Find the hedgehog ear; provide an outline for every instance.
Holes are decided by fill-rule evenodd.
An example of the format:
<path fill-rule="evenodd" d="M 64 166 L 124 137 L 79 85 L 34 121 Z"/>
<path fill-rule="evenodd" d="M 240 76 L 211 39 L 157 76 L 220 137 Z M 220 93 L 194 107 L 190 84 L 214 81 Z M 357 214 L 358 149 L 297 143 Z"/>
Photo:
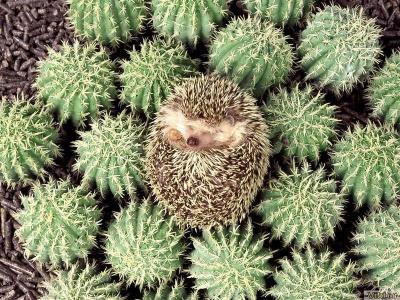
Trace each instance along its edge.
<path fill-rule="evenodd" d="M 225 119 L 232 125 L 234 125 L 236 122 L 237 117 L 238 117 L 236 112 L 232 109 L 230 108 L 228 108 L 225 113 Z"/>

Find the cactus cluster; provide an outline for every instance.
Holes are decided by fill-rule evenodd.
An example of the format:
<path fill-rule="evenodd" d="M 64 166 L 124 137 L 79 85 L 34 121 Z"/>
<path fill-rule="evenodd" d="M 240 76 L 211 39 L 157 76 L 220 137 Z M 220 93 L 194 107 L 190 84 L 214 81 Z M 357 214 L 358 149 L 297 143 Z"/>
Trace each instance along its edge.
<path fill-rule="evenodd" d="M 358 224 L 357 232 L 353 239 L 357 244 L 354 252 L 361 256 L 359 263 L 359 268 L 364 271 L 368 279 L 375 283 L 382 290 L 400 290 L 400 209 L 398 205 L 394 205 L 385 210 L 381 210 L 374 212 Z"/>
<path fill-rule="evenodd" d="M 286 154 L 290 156 L 295 156 L 303 160 L 307 158 L 313 160 L 318 160 L 321 151 L 326 151 L 331 144 L 331 140 L 336 136 L 335 128 L 339 122 L 334 116 L 336 107 L 323 102 L 324 95 L 320 93 L 315 93 L 310 85 L 307 84 L 304 90 L 301 90 L 297 84 L 289 93 L 287 90 L 281 90 L 277 93 L 270 96 L 267 105 L 263 105 L 263 109 L 266 114 L 266 120 L 272 132 L 272 138 L 277 144 L 281 144 Z"/>
<path fill-rule="evenodd" d="M 48 183 L 43 185 L 38 183 L 34 185 L 33 191 L 31 195 L 21 197 L 23 209 L 18 212 L 14 217 L 22 226 L 15 232 L 19 239 L 23 242 L 26 255 L 41 263 L 49 263 L 53 266 L 60 266 L 63 262 L 66 266 L 72 263 L 78 258 L 83 258 L 87 257 L 89 251 L 95 244 L 95 235 L 98 233 L 101 214 L 100 210 L 96 207 L 96 201 L 92 195 L 85 192 L 82 187 L 74 187 L 68 180 L 62 181 L 57 181 L 50 179 Z"/>
<path fill-rule="evenodd" d="M 282 270 L 274 274 L 276 284 L 267 294 L 272 295 L 276 300 L 285 299 L 312 300 L 329 299 L 354 300 L 358 299 L 356 292 L 358 281 L 352 276 L 356 266 L 352 263 L 346 263 L 344 254 L 336 256 L 327 251 L 317 254 L 308 246 L 304 253 L 294 250 L 292 254 L 293 256 L 293 262 L 286 258 L 281 261 Z"/>
<path fill-rule="evenodd" d="M 150 199 L 146 199 L 141 203 L 136 203 L 139 201 L 132 201 L 129 206 L 116 215 L 116 219 L 110 226 L 106 235 L 105 250 L 107 257 L 107 261 L 112 267 L 115 273 L 119 275 L 126 280 L 128 284 L 137 284 L 141 289 L 145 286 L 153 286 L 169 280 L 172 276 L 181 266 L 182 253 L 186 249 L 181 240 L 185 231 L 179 229 L 175 224 L 171 217 L 166 216 L 160 207 L 151 203 Z"/>
<path fill-rule="evenodd" d="M 263 247 L 265 236 L 255 236 L 253 232 L 253 227 L 250 220 L 241 226 L 233 225 L 229 227 L 223 227 L 219 226 L 211 230 L 207 229 L 203 231 L 202 238 L 193 238 L 194 251 L 190 254 L 189 258 L 192 264 L 189 270 L 191 278 L 195 278 L 195 288 L 198 290 L 205 289 L 208 299 L 222 299 L 253 300 L 257 299 L 257 291 L 264 292 L 265 288 L 264 276 L 271 273 L 270 267 L 268 261 L 272 256 L 271 252 Z"/>
<path fill-rule="evenodd" d="M 363 76 L 372 70 L 377 61 L 377 57 L 381 52 L 378 39 L 381 34 L 373 19 L 365 17 L 362 9 L 354 8 L 344 8 L 333 5 L 324 8 L 312 16 L 307 28 L 301 34 L 301 39 L 298 51 L 301 57 L 301 65 L 307 74 L 307 78 L 316 79 L 321 86 L 325 86 L 337 93 L 350 90 L 355 84 L 361 80 Z"/>
<path fill-rule="evenodd" d="M 233 20 L 215 36 L 210 48 L 210 67 L 218 73 L 226 75 L 239 85 L 239 86 L 252 92 L 257 96 L 262 96 L 267 89 L 271 86 L 279 83 L 286 79 L 291 70 L 293 62 L 293 55 L 291 47 L 287 42 L 286 38 L 280 30 L 275 28 L 271 23 L 262 21 L 258 18 L 238 18 Z"/>
<path fill-rule="evenodd" d="M 159 110 L 160 105 L 171 92 L 174 86 L 180 84 L 183 78 L 198 74 L 197 69 L 198 62 L 190 58 L 182 44 L 171 40 L 157 39 L 153 41 L 144 41 L 139 52 L 134 49 L 130 54 L 130 59 L 122 63 L 123 71 L 120 77 L 124 88 L 121 95 L 121 99 L 128 104 L 135 110 L 143 111 L 148 117 Z"/>
<path fill-rule="evenodd" d="M 54 159 L 60 155 L 60 149 L 56 144 L 58 137 L 57 131 L 53 127 L 53 120 L 40 106 L 39 101 L 35 104 L 30 104 L 24 97 L 18 98 L 11 103 L 2 97 L 0 104 L 0 182 L 5 183 L 10 186 L 14 186 L 18 182 L 25 185 L 33 181 L 34 177 L 43 177 L 46 173 L 45 168 L 54 164 Z"/>
<path fill-rule="evenodd" d="M 365 126 L 357 124 L 353 130 L 348 130 L 343 139 L 336 144 L 332 157 L 335 174 L 342 179 L 344 190 L 352 193 L 358 207 L 364 204 L 366 204 L 373 208 L 379 207 L 382 199 L 387 203 L 392 203 L 400 193 L 400 136 L 391 126 L 379 126 L 370 122 Z"/>
<path fill-rule="evenodd" d="M 293 26 L 304 16 L 311 10 L 314 0 L 288 0 L 284 1 L 278 0 L 267 1 L 259 0 L 243 0 L 243 2 L 247 11 L 260 17 L 263 19 L 270 21 L 280 26 Z"/>
<path fill-rule="evenodd" d="M 125 194 L 134 196 L 138 187 L 144 190 L 143 173 L 143 159 L 144 153 L 143 146 L 145 131 L 145 126 L 135 117 L 124 111 L 115 118 L 106 113 L 103 118 L 94 122 L 90 131 L 85 131 L 79 132 L 81 139 L 74 142 L 78 156 L 74 169 L 83 173 L 82 185 L 86 187 L 90 186 L 94 182 L 103 196 L 110 191 L 115 197 L 120 198 Z"/>
<path fill-rule="evenodd" d="M 54 277 L 44 283 L 44 286 L 48 293 L 39 299 L 42 300 L 55 300 L 53 299 L 64 300 L 78 299 L 87 300 L 122 300 L 123 298 L 119 296 L 119 291 L 120 283 L 116 283 L 111 280 L 111 276 L 109 271 L 104 271 L 97 273 L 94 265 L 86 263 L 84 267 L 80 267 L 78 264 L 74 264 L 67 270 L 57 270 Z"/>
<path fill-rule="evenodd" d="M 334 230 L 336 226 L 342 219 L 343 206 L 345 201 L 345 194 L 339 194 L 335 192 L 336 186 L 335 180 L 327 180 L 324 168 L 319 168 L 314 172 L 306 162 L 300 169 L 293 163 L 289 173 L 284 173 L 282 170 L 278 179 L 271 182 L 268 188 L 264 191 L 261 203 L 256 207 L 256 211 L 262 216 L 264 223 L 272 227 L 273 236 L 277 238 L 281 238 L 286 246 L 293 241 L 299 248 L 303 247 L 309 243 L 320 244 L 327 238 L 334 236 Z"/>
<path fill-rule="evenodd" d="M 368 95 L 375 115 L 381 117 L 385 123 L 400 127 L 400 52 L 396 52 L 386 60 L 385 65 L 373 78 L 370 84 Z"/>
<path fill-rule="evenodd" d="M 112 97 L 116 96 L 116 88 L 114 84 L 116 78 L 116 74 L 113 70 L 114 66 L 106 52 L 102 47 L 98 50 L 95 44 L 80 45 L 77 40 L 71 45 L 63 43 L 61 50 L 57 51 L 50 49 L 48 57 L 39 63 L 38 70 L 38 76 L 35 83 L 38 91 L 38 97 L 42 99 L 46 102 L 47 106 L 58 113 L 62 124 L 71 118 L 75 126 L 81 126 L 88 116 L 95 118 L 98 117 L 101 108 L 110 108 Z"/>
<path fill-rule="evenodd" d="M 193 46 L 197 45 L 200 41 L 207 42 L 214 31 L 216 26 L 221 24 L 225 16 L 228 12 L 228 0 L 180 0 L 176 1 L 166 0 L 152 0 L 153 22 L 154 27 L 158 30 L 161 35 L 175 38 L 183 42 Z"/>
<path fill-rule="evenodd" d="M 147 14 L 146 0 L 107 0 L 103 1 L 95 0 L 68 0 L 69 6 L 69 18 L 77 33 L 86 38 L 92 40 L 102 43 L 115 45 L 121 41 L 126 42 L 135 34 L 141 31 Z"/>

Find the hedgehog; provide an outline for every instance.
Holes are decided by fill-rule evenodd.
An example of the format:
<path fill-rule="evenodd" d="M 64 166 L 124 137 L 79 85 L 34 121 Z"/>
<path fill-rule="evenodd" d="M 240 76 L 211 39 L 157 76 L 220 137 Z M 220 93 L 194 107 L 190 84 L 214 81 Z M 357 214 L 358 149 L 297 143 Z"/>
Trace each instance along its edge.
<path fill-rule="evenodd" d="M 175 219 L 180 226 L 188 226 L 194 228 L 208 228 L 218 225 L 229 225 L 241 220 L 246 216 L 263 180 L 269 166 L 269 156 L 271 151 L 268 128 L 256 103 L 256 99 L 240 89 L 236 84 L 216 74 L 208 74 L 184 80 L 164 102 L 151 125 L 146 146 L 146 169 L 149 182 L 158 201 Z"/>

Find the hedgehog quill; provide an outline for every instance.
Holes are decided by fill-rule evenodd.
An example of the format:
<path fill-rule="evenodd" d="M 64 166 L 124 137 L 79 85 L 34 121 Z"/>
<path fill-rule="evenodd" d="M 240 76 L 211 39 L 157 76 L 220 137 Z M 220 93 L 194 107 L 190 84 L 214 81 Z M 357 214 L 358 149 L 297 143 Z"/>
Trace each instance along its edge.
<path fill-rule="evenodd" d="M 191 78 L 184 81 L 182 85 L 176 87 L 174 93 L 170 95 L 160 109 L 151 127 L 146 148 L 146 168 L 150 183 L 158 200 L 176 220 L 178 224 L 202 228 L 218 225 L 227 225 L 244 219 L 261 185 L 269 165 L 270 145 L 268 138 L 268 128 L 254 98 L 240 89 L 237 85 L 222 77 L 212 74 Z"/>

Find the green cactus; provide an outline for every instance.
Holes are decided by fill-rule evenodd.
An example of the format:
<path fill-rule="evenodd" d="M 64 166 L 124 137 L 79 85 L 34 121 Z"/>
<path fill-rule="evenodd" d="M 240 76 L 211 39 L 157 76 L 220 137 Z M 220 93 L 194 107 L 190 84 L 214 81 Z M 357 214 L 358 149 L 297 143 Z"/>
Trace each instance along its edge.
<path fill-rule="evenodd" d="M 343 208 L 345 200 L 345 196 L 343 193 L 339 194 L 335 192 L 336 186 L 335 181 L 326 179 L 326 173 L 323 168 L 319 168 L 314 172 L 306 162 L 298 169 L 293 161 L 290 173 L 286 174 L 281 170 L 278 179 L 270 182 L 270 186 L 263 193 L 263 201 L 256 207 L 256 211 L 262 216 L 264 223 L 272 227 L 274 237 L 281 238 L 286 246 L 294 241 L 298 247 L 302 248 L 309 243 L 320 244 L 328 237 L 333 237 L 335 227 L 342 219 Z"/>
<path fill-rule="evenodd" d="M 145 126 L 135 117 L 124 111 L 115 118 L 106 113 L 102 119 L 94 122 L 90 131 L 85 131 L 79 132 L 81 139 L 74 142 L 78 156 L 74 169 L 83 173 L 82 185 L 87 188 L 93 183 L 95 183 L 103 196 L 110 191 L 115 196 L 120 199 L 125 193 L 132 197 L 135 195 L 137 186 L 145 190 L 143 179 L 144 178 L 142 161 L 144 154 L 143 143 L 145 136 Z"/>
<path fill-rule="evenodd" d="M 97 273 L 94 265 L 87 264 L 81 269 L 78 264 L 73 264 L 69 270 L 56 270 L 56 276 L 52 278 L 48 281 L 44 282 L 44 286 L 48 293 L 39 299 L 43 300 L 70 300 L 74 299 L 78 300 L 122 300 L 123 298 L 119 296 L 120 283 L 111 282 L 111 276 L 109 271 L 104 271 Z"/>
<path fill-rule="evenodd" d="M 152 204 L 150 200 L 146 199 L 140 204 L 136 201 L 132 201 L 129 206 L 116 215 L 116 219 L 109 229 L 106 235 L 107 238 L 105 248 L 108 263 L 112 266 L 116 274 L 118 274 L 130 284 L 137 284 L 141 289 L 145 286 L 150 287 L 168 280 L 171 278 L 175 271 L 179 269 L 182 265 L 181 256 L 186 247 L 181 240 L 185 231 L 178 228 L 171 217 L 165 215 L 162 209 L 158 205 Z"/>
<path fill-rule="evenodd" d="M 32 182 L 34 177 L 43 177 L 46 173 L 45 168 L 54 165 L 54 159 L 60 155 L 60 150 L 56 143 L 58 136 L 57 132 L 53 127 L 53 123 L 52 119 L 40 106 L 39 101 L 35 104 L 31 104 L 23 97 L 17 97 L 12 103 L 2 98 L 0 104 L 0 182 L 5 183 L 10 186 L 15 186 L 18 182 L 26 185 Z"/>
<path fill-rule="evenodd" d="M 241 300 L 248 299 L 253 300 L 257 299 L 257 291 L 265 291 L 265 287 L 264 276 L 271 273 L 269 265 L 267 261 L 272 257 L 271 252 L 262 247 L 266 236 L 258 237 L 254 236 L 252 224 L 250 220 L 242 227 L 237 226 L 223 227 L 219 226 L 212 230 L 207 229 L 203 230 L 202 239 L 193 238 L 194 250 L 189 257 L 192 264 L 189 270 L 190 274 L 190 278 L 196 278 L 195 286 L 197 290 L 206 289 L 208 298 L 211 299 L 232 299 Z"/>
<path fill-rule="evenodd" d="M 110 44 L 115 45 L 120 42 L 126 42 L 135 34 L 142 30 L 147 15 L 146 0 L 108 0 L 104 1 L 94 0 L 67 0 L 69 4 L 69 18 L 77 33 L 86 38 L 101 43 Z"/>
<path fill-rule="evenodd" d="M 353 130 L 347 132 L 342 140 L 335 145 L 335 150 L 332 157 L 334 172 L 337 176 L 343 179 L 343 189 L 352 193 L 358 207 L 365 204 L 375 208 L 379 207 L 382 199 L 387 203 L 392 203 L 400 193 L 400 135 L 390 126 L 378 126 L 370 122 L 364 127 L 357 124 Z"/>
<path fill-rule="evenodd" d="M 359 263 L 361 271 L 365 269 L 367 278 L 375 283 L 382 290 L 400 290 L 400 208 L 394 205 L 385 210 L 381 210 L 374 212 L 358 224 L 357 232 L 353 239 L 357 244 L 354 251 L 362 257 Z"/>
<path fill-rule="evenodd" d="M 144 41 L 139 52 L 134 49 L 130 54 L 130 61 L 123 61 L 123 73 L 120 77 L 124 88 L 121 95 L 122 100 L 130 105 L 133 109 L 143 111 L 149 118 L 153 113 L 158 111 L 161 103 L 170 93 L 173 87 L 181 82 L 182 79 L 197 74 L 197 68 L 198 62 L 190 58 L 181 43 L 175 43 L 171 40 L 165 41 L 157 38 L 155 41 Z"/>
<path fill-rule="evenodd" d="M 368 94 L 372 105 L 374 115 L 383 118 L 384 122 L 393 125 L 400 127 L 400 52 L 397 52 L 387 59 L 384 67 L 372 80 L 370 85 Z"/>
<path fill-rule="evenodd" d="M 167 0 L 152 0 L 153 22 L 154 27 L 159 31 L 161 35 L 178 39 L 193 46 L 197 45 L 200 41 L 207 42 L 212 34 L 215 30 L 216 25 L 221 25 L 224 18 L 228 12 L 228 0 L 179 0 L 175 1 Z"/>
<path fill-rule="evenodd" d="M 175 281 L 174 286 L 169 286 L 167 282 L 163 282 L 155 291 L 145 290 L 143 300 L 198 300 L 199 298 L 198 294 L 195 292 L 189 295 L 187 293 L 184 286 L 183 282 Z"/>
<path fill-rule="evenodd" d="M 295 156 L 303 160 L 307 158 L 311 160 L 317 161 L 321 151 L 326 151 L 331 144 L 331 140 L 336 136 L 335 128 L 339 122 L 334 116 L 336 107 L 323 102 L 324 95 L 320 93 L 314 93 L 311 85 L 306 85 L 305 90 L 300 90 L 297 84 L 291 91 L 281 90 L 276 94 L 271 95 L 267 104 L 263 106 L 267 122 L 270 126 L 272 133 L 272 138 L 282 145 L 286 154 L 290 156 Z"/>
<path fill-rule="evenodd" d="M 334 256 L 327 251 L 317 254 L 309 247 L 307 247 L 304 254 L 296 250 L 293 251 L 293 262 L 285 258 L 281 260 L 282 270 L 275 273 L 274 278 L 277 284 L 266 294 L 271 295 L 276 299 L 317 300 L 323 299 L 330 300 L 337 300 L 358 299 L 356 292 L 358 281 L 352 275 L 356 266 L 352 263 L 345 263 L 345 255 Z"/>
<path fill-rule="evenodd" d="M 292 26 L 296 24 L 299 20 L 311 10 L 314 0 L 289 0 L 285 1 L 277 0 L 268 1 L 258 0 L 242 0 L 245 6 L 247 11 L 260 17 L 263 19 L 270 21 L 280 26 L 286 26 L 284 25 Z"/>
<path fill-rule="evenodd" d="M 24 244 L 26 255 L 41 263 L 49 263 L 55 267 L 59 266 L 64 262 L 67 266 L 78 258 L 83 258 L 87 257 L 89 251 L 95 244 L 95 236 L 98 232 L 101 213 L 96 206 L 96 201 L 92 194 L 85 193 L 82 187 L 73 187 L 69 181 L 61 181 L 57 182 L 51 179 L 46 185 L 35 184 L 32 195 L 21 197 L 23 209 L 14 216 L 21 226 L 15 233 Z"/>
<path fill-rule="evenodd" d="M 293 55 L 291 47 L 287 42 L 286 38 L 280 30 L 275 28 L 273 24 L 261 21 L 259 18 L 237 18 L 230 23 L 216 35 L 211 45 L 210 54 L 210 68 L 218 73 L 226 75 L 243 88 L 248 90 L 258 96 L 262 96 L 267 89 L 271 86 L 279 83 L 286 79 L 291 69 L 293 62 Z"/>
<path fill-rule="evenodd" d="M 82 47 L 76 40 L 72 46 L 63 42 L 62 49 L 58 52 L 50 49 L 48 58 L 39 63 L 38 72 L 39 73 L 35 83 L 38 91 L 38 96 L 44 100 L 50 108 L 58 112 L 62 124 L 70 118 L 76 126 L 81 126 L 88 116 L 95 118 L 97 117 L 101 108 L 109 108 L 111 105 L 111 98 L 116 96 L 116 88 L 114 82 L 116 78 L 116 74 L 113 70 L 114 65 L 108 58 L 106 51 L 102 48 L 96 50 L 96 44 L 88 44 Z"/>
<path fill-rule="evenodd" d="M 300 43 L 298 50 L 301 57 L 301 64 L 307 74 L 307 79 L 316 79 L 321 86 L 326 86 L 336 93 L 347 92 L 351 90 L 355 84 L 361 80 L 364 75 L 371 71 L 377 61 L 377 57 L 381 52 L 378 39 L 380 36 L 380 32 L 373 19 L 369 19 L 364 16 L 362 9 L 352 8 L 344 8 L 334 6 L 327 6 L 312 16 L 307 28 L 301 34 Z"/>

